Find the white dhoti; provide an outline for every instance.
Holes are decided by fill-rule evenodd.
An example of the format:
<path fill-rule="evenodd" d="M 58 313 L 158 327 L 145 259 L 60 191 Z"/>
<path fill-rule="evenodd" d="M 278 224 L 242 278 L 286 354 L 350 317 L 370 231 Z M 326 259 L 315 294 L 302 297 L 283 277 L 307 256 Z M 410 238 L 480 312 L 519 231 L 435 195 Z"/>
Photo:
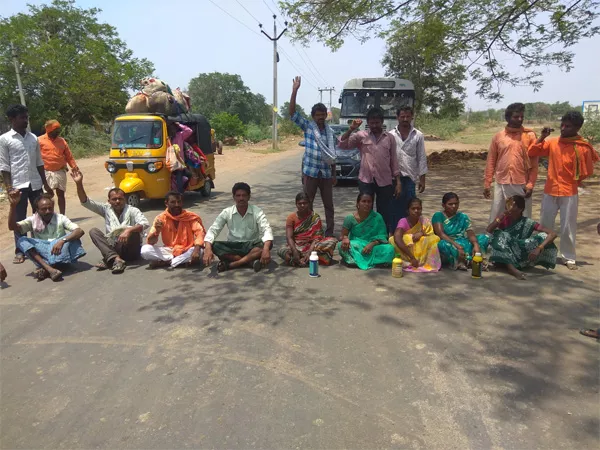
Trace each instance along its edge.
<path fill-rule="evenodd" d="M 66 169 L 62 169 L 58 171 L 50 171 L 46 170 L 45 172 L 47 181 L 51 189 L 57 189 L 61 190 L 65 193 L 67 186 L 67 173 Z"/>
<path fill-rule="evenodd" d="M 525 196 L 526 190 L 526 185 L 508 184 L 503 184 L 495 183 L 494 189 L 493 200 L 490 216 L 489 223 L 491 223 L 505 211 L 506 205 L 506 201 L 510 198 L 515 195 Z M 523 213 L 524 216 L 531 218 L 532 214 L 532 197 L 530 197 L 525 199 L 525 209 Z"/>
<path fill-rule="evenodd" d="M 141 256 L 144 260 L 153 261 L 170 261 L 170 266 L 175 267 L 190 262 L 195 247 L 192 247 L 182 254 L 178 256 L 174 257 L 172 248 L 163 246 L 146 244 L 141 247 Z M 200 258 L 202 258 L 204 249 L 200 249 Z"/>
<path fill-rule="evenodd" d="M 557 214 L 560 210 L 560 231 L 559 235 L 560 243 L 560 252 L 565 262 L 576 262 L 576 237 L 577 225 L 578 203 L 578 195 L 562 197 L 552 196 L 544 193 L 541 206 L 541 217 L 540 222 L 543 227 L 554 229 Z"/>

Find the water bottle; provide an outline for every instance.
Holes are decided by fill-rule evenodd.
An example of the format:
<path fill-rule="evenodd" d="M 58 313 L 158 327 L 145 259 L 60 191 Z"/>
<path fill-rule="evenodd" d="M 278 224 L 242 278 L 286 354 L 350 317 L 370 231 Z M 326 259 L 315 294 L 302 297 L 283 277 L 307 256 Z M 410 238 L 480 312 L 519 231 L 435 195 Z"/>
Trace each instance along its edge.
<path fill-rule="evenodd" d="M 316 251 L 312 251 L 310 256 L 309 259 L 309 276 L 312 277 L 319 277 L 318 269 L 319 267 L 319 259 Z"/>
<path fill-rule="evenodd" d="M 482 276 L 482 265 L 483 259 L 481 253 L 477 252 L 473 258 L 472 261 L 472 278 L 481 278 Z"/>
<path fill-rule="evenodd" d="M 402 263 L 402 259 L 398 256 L 397 256 L 393 259 L 392 264 L 392 276 L 396 278 L 400 278 L 403 276 Z"/>

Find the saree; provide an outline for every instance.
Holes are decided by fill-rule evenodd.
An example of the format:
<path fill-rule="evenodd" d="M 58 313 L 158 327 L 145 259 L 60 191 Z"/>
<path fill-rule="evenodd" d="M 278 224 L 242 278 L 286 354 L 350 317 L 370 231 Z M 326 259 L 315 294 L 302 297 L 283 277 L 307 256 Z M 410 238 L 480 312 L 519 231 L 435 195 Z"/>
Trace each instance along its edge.
<path fill-rule="evenodd" d="M 536 265 L 540 265 L 548 269 L 554 269 L 558 251 L 556 246 L 552 243 L 546 246 L 535 261 L 531 262 L 528 258 L 529 253 L 541 244 L 547 237 L 546 233 L 540 232 L 533 234 L 536 230 L 538 226 L 536 222 L 526 217 L 522 216 L 519 220 L 503 229 L 496 229 L 493 234 L 491 244 L 491 254 L 490 261 L 496 263 L 511 264 L 519 270 Z"/>
<path fill-rule="evenodd" d="M 313 212 L 302 220 L 294 213 L 290 214 L 286 222 L 286 226 L 293 223 L 293 238 L 296 248 L 303 258 L 309 256 L 311 246 L 315 243 L 313 250 L 316 251 L 319 258 L 319 264 L 324 265 L 330 265 L 333 259 L 333 253 L 338 240 L 332 237 L 326 238 L 323 232 L 322 223 L 319 215 Z M 291 250 L 288 245 L 279 249 L 276 253 L 285 261 L 290 256 Z M 293 265 L 290 259 L 289 264 Z"/>
<path fill-rule="evenodd" d="M 393 246 L 396 254 L 402 258 L 403 262 L 403 270 L 411 272 L 436 272 L 440 270 L 441 266 L 440 254 L 437 245 L 440 240 L 438 236 L 434 234 L 433 228 L 429 220 L 421 217 L 417 223 L 411 227 L 406 217 L 399 221 L 397 228 L 401 228 L 405 231 L 403 235 L 403 242 L 410 247 L 415 258 L 419 261 L 419 266 L 415 269 L 410 263 L 410 259 L 396 244 L 393 236 L 389 237 L 389 241 Z M 423 231 L 424 235 L 417 242 L 413 242 L 413 234 Z"/>
<path fill-rule="evenodd" d="M 472 230 L 471 221 L 467 214 L 458 211 L 454 216 L 449 218 L 442 212 L 436 212 L 432 218 L 432 224 L 438 223 L 442 223 L 444 233 L 451 238 L 464 249 L 466 262 L 469 263 L 472 258 L 473 250 L 473 244 L 468 240 L 467 231 Z M 438 245 L 442 263 L 448 265 L 453 268 L 456 268 L 459 260 L 458 255 L 458 250 L 449 242 L 441 239 Z M 483 256 L 489 247 L 490 238 L 484 234 L 478 234 L 476 238 Z"/>
<path fill-rule="evenodd" d="M 362 252 L 366 245 L 376 240 L 382 242 L 386 242 L 388 238 L 387 228 L 382 216 L 375 211 L 371 211 L 368 217 L 360 223 L 355 219 L 354 215 L 349 215 L 344 219 L 343 227 L 349 231 L 350 248 L 344 251 L 341 246 L 341 241 L 338 245 L 338 250 L 344 262 L 349 265 L 354 265 L 363 270 L 367 270 L 378 265 L 391 264 L 394 257 L 394 247 L 388 243 L 375 245 L 370 254 L 363 254 Z"/>

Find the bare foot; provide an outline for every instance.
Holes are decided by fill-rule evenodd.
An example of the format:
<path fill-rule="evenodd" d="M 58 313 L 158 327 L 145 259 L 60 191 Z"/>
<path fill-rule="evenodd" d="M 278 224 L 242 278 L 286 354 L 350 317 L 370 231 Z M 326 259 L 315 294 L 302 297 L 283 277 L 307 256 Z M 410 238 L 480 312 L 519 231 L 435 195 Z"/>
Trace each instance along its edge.
<path fill-rule="evenodd" d="M 523 272 L 519 271 L 516 267 L 511 264 L 507 264 L 507 269 L 510 274 L 519 280 L 526 280 L 526 276 Z"/>
<path fill-rule="evenodd" d="M 57 269 L 54 269 L 48 272 L 50 277 L 53 282 L 56 282 L 62 279 L 62 273 L 61 271 Z"/>

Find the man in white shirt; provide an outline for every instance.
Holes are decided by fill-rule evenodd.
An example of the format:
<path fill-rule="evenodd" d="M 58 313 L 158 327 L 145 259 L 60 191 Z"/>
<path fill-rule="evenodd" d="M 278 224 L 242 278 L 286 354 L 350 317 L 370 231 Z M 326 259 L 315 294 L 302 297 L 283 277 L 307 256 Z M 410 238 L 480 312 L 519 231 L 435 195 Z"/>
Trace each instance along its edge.
<path fill-rule="evenodd" d="M 0 136 L 0 171 L 2 175 L 5 189 L 9 196 L 16 198 L 17 191 L 20 191 L 20 200 L 16 206 L 16 221 L 23 221 L 27 216 L 27 201 L 31 204 L 32 209 L 35 214 L 35 200 L 43 193 L 42 186 L 49 194 L 53 195 L 45 176 L 44 166 L 37 137 L 27 130 L 29 117 L 27 108 L 22 105 L 13 105 L 8 108 L 6 114 L 11 124 L 11 130 Z M 19 264 L 24 262 L 25 257 L 16 244 L 21 235 L 18 231 L 15 231 L 15 257 L 12 263 Z"/>
<path fill-rule="evenodd" d="M 398 126 L 390 132 L 396 140 L 396 147 L 401 175 L 401 195 L 393 199 L 391 208 L 392 210 L 392 223 L 395 225 L 401 219 L 408 215 L 408 203 L 412 198 L 416 197 L 416 187 L 418 184 L 418 192 L 422 193 L 425 189 L 426 175 L 428 171 L 423 133 L 412 126 L 413 117 L 414 117 L 413 109 L 409 106 L 402 106 L 397 111 Z"/>
<path fill-rule="evenodd" d="M 249 265 L 251 264 L 255 272 L 259 271 L 271 261 L 270 253 L 273 243 L 273 233 L 265 214 L 261 209 L 254 205 L 249 204 L 251 193 L 250 185 L 243 183 L 236 183 L 231 190 L 236 204 L 223 210 L 209 229 L 204 240 L 205 245 L 204 262 L 206 266 L 210 265 L 215 255 L 219 257 L 219 263 L 216 269 L 220 272 Z M 214 242 L 226 224 L 229 231 L 227 241 Z"/>

